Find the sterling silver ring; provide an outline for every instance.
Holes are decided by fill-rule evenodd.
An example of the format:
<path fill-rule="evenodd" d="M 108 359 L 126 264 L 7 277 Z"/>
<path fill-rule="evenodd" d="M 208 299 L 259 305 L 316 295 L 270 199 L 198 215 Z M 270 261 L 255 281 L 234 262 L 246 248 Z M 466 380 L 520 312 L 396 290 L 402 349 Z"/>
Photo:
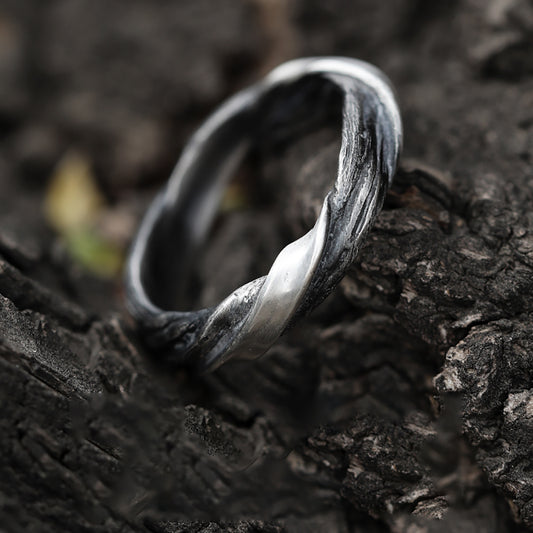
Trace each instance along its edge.
<path fill-rule="evenodd" d="M 395 173 L 402 142 L 402 125 L 399 111 L 391 84 L 381 71 L 368 63 L 344 57 L 317 57 L 293 60 L 279 66 L 262 80 L 227 100 L 198 129 L 186 146 L 168 183 L 151 205 L 133 242 L 125 272 L 126 303 L 128 311 L 137 322 L 141 336 L 150 350 L 175 363 L 193 366 L 202 371 L 211 370 L 235 356 L 253 358 L 263 355 L 295 320 L 311 311 L 333 290 L 355 258 L 363 240 L 381 208 L 388 187 Z M 240 287 L 215 307 L 196 311 L 174 311 L 176 296 L 199 246 L 206 238 L 224 187 L 249 148 L 272 130 L 282 131 L 325 111 L 336 111 L 342 118 L 342 137 L 336 181 L 324 200 L 318 219 L 309 232 L 283 249 L 276 258 L 268 274 Z"/>

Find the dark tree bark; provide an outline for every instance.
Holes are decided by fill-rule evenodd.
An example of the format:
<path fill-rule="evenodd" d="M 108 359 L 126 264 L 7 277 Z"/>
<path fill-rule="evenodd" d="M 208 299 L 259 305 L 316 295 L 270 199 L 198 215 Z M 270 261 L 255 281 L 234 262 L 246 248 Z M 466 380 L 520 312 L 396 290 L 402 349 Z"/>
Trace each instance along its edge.
<path fill-rule="evenodd" d="M 533 14 L 527 2 L 448 2 L 439 6 L 414 0 L 272 3 L 226 2 L 214 12 L 209 2 L 117 3 L 102 16 L 89 0 L 53 1 L 46 9 L 36 0 L 33 8 L 6 1 L 4 17 L 11 23 L 10 55 L 0 58 L 6 84 L 1 88 L 0 221 L 0 522 L 5 531 L 149 531 L 156 532 L 341 531 L 516 532 L 533 528 L 533 303 L 532 178 L 533 174 L 532 53 Z M 227 93 L 289 55 L 347 54 L 377 62 L 394 80 L 402 106 L 406 145 L 402 164 L 382 212 L 356 263 L 337 291 L 307 319 L 288 332 L 263 359 L 253 362 L 232 362 L 215 373 L 200 377 L 154 364 L 121 308 L 120 285 L 96 280 L 71 263 L 41 220 L 42 182 L 59 154 L 73 145 L 91 155 L 105 190 L 118 204 L 133 194 L 138 217 L 150 196 L 134 185 L 160 182 L 193 124 Z M 303 233 L 315 220 L 321 202 L 335 175 L 339 141 L 337 132 L 325 127 L 276 150 L 266 144 L 256 152 L 240 178 L 266 202 L 222 219 L 199 265 L 198 305 L 214 302 L 242 282 L 263 273 L 283 243 Z M 139 70 L 130 66 L 132 54 L 139 62 Z"/>

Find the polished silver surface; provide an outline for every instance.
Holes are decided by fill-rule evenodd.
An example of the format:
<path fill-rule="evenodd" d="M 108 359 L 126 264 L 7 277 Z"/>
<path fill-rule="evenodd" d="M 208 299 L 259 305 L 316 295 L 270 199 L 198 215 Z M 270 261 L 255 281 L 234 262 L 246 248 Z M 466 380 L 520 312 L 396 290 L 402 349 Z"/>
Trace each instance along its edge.
<path fill-rule="evenodd" d="M 147 213 L 134 240 L 126 269 L 126 293 L 128 310 L 138 323 L 142 336 L 149 348 L 171 362 L 191 365 L 203 370 L 213 369 L 234 356 L 253 358 L 262 355 L 296 318 L 309 312 L 332 291 L 353 261 L 364 237 L 381 207 L 386 190 L 394 175 L 402 144 L 402 127 L 398 107 L 389 81 L 378 69 L 362 61 L 338 57 L 295 59 L 278 67 L 263 80 L 237 94 L 219 107 L 196 132 L 187 145 L 166 187 L 154 201 Z M 273 130 L 283 131 L 314 113 L 318 114 L 332 106 L 339 106 L 342 111 L 342 138 L 337 177 L 334 186 L 325 199 L 315 226 L 305 235 L 282 249 L 267 275 L 242 286 L 214 308 L 197 311 L 175 311 L 174 307 L 184 290 L 184 281 L 200 245 L 205 240 L 225 186 L 250 146 Z"/>

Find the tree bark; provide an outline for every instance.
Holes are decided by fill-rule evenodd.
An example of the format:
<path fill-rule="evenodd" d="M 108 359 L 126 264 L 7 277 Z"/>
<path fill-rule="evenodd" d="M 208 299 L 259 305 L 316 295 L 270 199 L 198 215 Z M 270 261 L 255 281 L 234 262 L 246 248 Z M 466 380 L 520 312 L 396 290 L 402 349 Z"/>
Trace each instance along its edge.
<path fill-rule="evenodd" d="M 112 27 L 125 11 L 114 7 L 102 29 L 94 23 L 95 44 L 76 37 L 75 25 L 89 13 L 89 2 L 53 2 L 53 8 L 31 16 L 15 4 L 5 11 L 21 36 L 20 61 L 10 71 L 10 104 L 0 108 L 5 144 L 1 151 L 0 240 L 0 496 L 0 520 L 5 531 L 148 531 L 155 532 L 342 531 L 513 532 L 533 529 L 533 303 L 533 241 L 531 223 L 533 141 L 531 37 L 533 16 L 525 1 L 493 2 L 488 8 L 471 1 L 434 6 L 414 0 L 385 3 L 336 0 L 330 5 L 299 0 L 267 13 L 265 3 L 227 3 L 225 30 L 208 6 L 196 12 L 193 2 L 142 12 L 153 22 L 128 36 L 143 50 L 143 87 L 125 84 L 118 119 L 103 120 L 113 107 L 113 90 L 103 65 L 81 73 L 74 57 L 91 64 L 93 50 L 113 50 Z M 63 255 L 38 213 L 43 191 L 40 181 L 66 145 L 65 132 L 78 131 L 80 144 L 102 170 L 103 189 L 121 199 L 132 187 L 163 175 L 175 150 L 168 139 L 156 149 L 122 150 L 113 141 L 132 142 L 131 133 L 142 122 L 147 137 L 166 138 L 168 116 L 180 123 L 171 128 L 182 140 L 204 112 L 234 88 L 286 56 L 328 53 L 352 55 L 375 61 L 391 76 L 398 90 L 405 124 L 405 155 L 382 212 L 359 257 L 340 287 L 309 317 L 293 328 L 260 361 L 235 361 L 204 377 L 158 366 L 144 350 L 121 306 L 120 285 L 99 281 L 82 272 Z M 325 127 L 283 147 L 261 146 L 243 173 L 247 187 L 266 192 L 270 202 L 223 218 L 197 269 L 201 284 L 197 304 L 212 303 L 245 280 L 263 273 L 283 243 L 302 234 L 311 225 L 337 170 L 338 132 Z M 207 39 L 197 39 L 177 54 L 177 69 L 166 77 L 149 52 L 154 45 L 162 58 L 173 57 L 172 39 L 161 37 L 161 28 L 177 32 L 180 16 Z M 68 84 L 42 93 L 49 106 L 41 107 L 32 95 L 40 86 L 19 73 L 25 69 L 51 82 L 64 76 Z M 29 46 L 24 37 L 40 15 L 46 47 Z M 58 53 L 62 31 L 74 39 L 72 58 Z M 178 94 L 165 102 L 153 96 L 155 81 Z M 75 99 L 86 84 L 104 107 Z M 267 47 L 268 39 L 280 30 L 291 47 Z M 111 141 L 102 154 L 97 141 L 103 133 Z M 147 204 L 142 190 L 134 188 L 139 204 Z M 92 105 L 103 114 L 90 121 Z M 37 142 L 43 129 L 50 144 Z M 119 46 L 113 60 L 122 66 Z M 128 27 L 136 27 L 133 9 Z"/>

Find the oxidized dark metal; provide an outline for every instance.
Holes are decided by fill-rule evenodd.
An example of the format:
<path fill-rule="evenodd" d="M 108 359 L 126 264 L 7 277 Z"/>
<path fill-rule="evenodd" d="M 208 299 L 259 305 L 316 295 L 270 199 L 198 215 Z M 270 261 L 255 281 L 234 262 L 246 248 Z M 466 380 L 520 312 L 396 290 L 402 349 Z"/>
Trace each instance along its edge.
<path fill-rule="evenodd" d="M 240 92 L 220 106 L 197 131 L 187 145 L 167 185 L 150 206 L 134 241 L 126 270 L 126 293 L 128 310 L 135 319 L 148 346 L 177 363 L 190 364 L 203 370 L 215 368 L 234 356 L 254 358 L 264 353 L 295 319 L 309 312 L 333 290 L 355 258 L 364 237 L 382 206 L 384 196 L 394 174 L 401 149 L 402 129 L 400 115 L 390 83 L 378 69 L 364 62 L 340 57 L 296 59 L 279 66 L 263 80 Z M 172 310 L 195 252 L 206 237 L 224 187 L 249 147 L 260 141 L 265 132 L 288 129 L 328 110 L 333 106 L 342 108 L 342 138 L 337 177 L 334 186 L 325 198 L 319 217 L 313 229 L 281 251 L 268 274 L 239 288 L 214 308 L 183 312 Z"/>

